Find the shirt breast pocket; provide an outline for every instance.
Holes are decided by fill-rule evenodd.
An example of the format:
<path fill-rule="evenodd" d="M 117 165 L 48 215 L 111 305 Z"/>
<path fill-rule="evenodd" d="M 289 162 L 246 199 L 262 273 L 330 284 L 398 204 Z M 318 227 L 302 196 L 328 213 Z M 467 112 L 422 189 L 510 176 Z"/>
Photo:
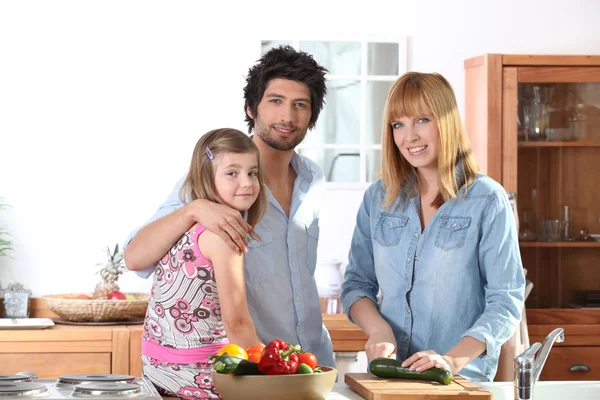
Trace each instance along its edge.
<path fill-rule="evenodd" d="M 381 213 L 376 225 L 374 233 L 374 238 L 376 242 L 385 247 L 395 246 L 399 244 L 405 227 L 407 225 L 409 218 L 403 215 L 385 213 Z"/>
<path fill-rule="evenodd" d="M 263 281 L 268 277 L 271 276 L 274 270 L 274 263 L 273 258 L 270 254 L 273 250 L 271 245 L 273 241 L 273 236 L 271 230 L 261 229 L 256 229 L 256 233 L 260 236 L 260 240 L 250 239 L 248 243 L 248 252 L 244 258 L 244 270 L 246 282 L 255 283 Z"/>
<path fill-rule="evenodd" d="M 315 219 L 310 225 L 306 225 L 307 239 L 307 266 L 310 274 L 313 275 L 315 271 L 317 258 L 317 249 L 320 229 L 317 221 Z"/>
<path fill-rule="evenodd" d="M 471 221 L 471 217 L 454 216 L 442 215 L 440 226 L 436 240 L 435 245 L 441 249 L 449 251 L 463 247 Z"/>

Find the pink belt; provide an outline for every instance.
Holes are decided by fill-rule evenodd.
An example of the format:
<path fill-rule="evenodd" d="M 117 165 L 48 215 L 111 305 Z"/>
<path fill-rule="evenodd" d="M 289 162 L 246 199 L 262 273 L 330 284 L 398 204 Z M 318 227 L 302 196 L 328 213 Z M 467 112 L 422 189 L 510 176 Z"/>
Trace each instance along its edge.
<path fill-rule="evenodd" d="M 179 349 L 163 346 L 154 341 L 142 340 L 142 355 L 165 362 L 181 364 L 192 364 L 200 362 L 204 363 L 208 362 L 208 357 L 217 353 L 220 349 L 229 343 L 228 341 L 221 342 L 217 344 L 211 344 L 197 348 L 187 349 Z"/>

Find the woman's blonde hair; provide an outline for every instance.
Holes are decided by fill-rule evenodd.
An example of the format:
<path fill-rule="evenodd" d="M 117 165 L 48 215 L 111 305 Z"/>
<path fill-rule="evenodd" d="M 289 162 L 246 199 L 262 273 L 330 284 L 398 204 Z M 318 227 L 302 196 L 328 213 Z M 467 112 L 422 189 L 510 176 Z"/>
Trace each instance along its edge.
<path fill-rule="evenodd" d="M 256 200 L 247 211 L 247 221 L 252 227 L 256 226 L 266 210 L 267 200 L 259 150 L 249 136 L 238 130 L 229 128 L 210 130 L 198 140 L 192 155 L 189 171 L 179 192 L 179 196 L 182 202 L 186 203 L 198 199 L 204 199 L 214 202 L 221 202 L 217 193 L 215 185 L 215 173 L 212 160 L 220 154 L 229 153 L 255 153 L 258 161 L 258 178 L 260 186 L 260 191 Z M 255 232 L 251 232 L 251 237 L 259 239 Z"/>
<path fill-rule="evenodd" d="M 384 112 L 382 136 L 382 182 L 386 193 L 383 203 L 386 208 L 391 208 L 401 193 L 402 187 L 406 188 L 409 195 L 414 197 L 418 192 L 416 169 L 404 158 L 395 144 L 393 135 L 392 122 L 404 117 L 416 118 L 426 115 L 433 115 L 439 131 L 438 174 L 439 193 L 431 205 L 438 208 L 450 199 L 457 197 L 458 190 L 464 185 L 471 185 L 475 180 L 478 167 L 470 149 L 470 142 L 463 129 L 458 110 L 454 92 L 450 84 L 441 74 L 409 72 L 401 76 L 390 89 Z"/>

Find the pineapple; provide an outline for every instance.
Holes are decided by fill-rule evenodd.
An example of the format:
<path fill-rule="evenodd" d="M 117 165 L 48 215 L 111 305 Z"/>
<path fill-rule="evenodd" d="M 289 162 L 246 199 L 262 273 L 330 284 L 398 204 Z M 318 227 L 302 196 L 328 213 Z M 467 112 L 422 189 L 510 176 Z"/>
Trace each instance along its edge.
<path fill-rule="evenodd" d="M 125 266 L 122 252 L 118 252 L 120 251 L 117 243 L 112 253 L 110 249 L 107 245 L 107 261 L 106 266 L 99 271 L 102 280 L 96 287 L 92 296 L 92 299 L 106 299 L 111 292 L 115 291 L 119 291 L 119 287 L 116 283 L 120 274 L 124 273 Z"/>

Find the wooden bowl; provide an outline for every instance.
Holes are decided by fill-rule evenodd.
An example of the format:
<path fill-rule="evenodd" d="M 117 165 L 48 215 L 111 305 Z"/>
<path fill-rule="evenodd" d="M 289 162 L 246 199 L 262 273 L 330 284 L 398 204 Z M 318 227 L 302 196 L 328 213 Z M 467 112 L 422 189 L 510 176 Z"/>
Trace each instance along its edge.
<path fill-rule="evenodd" d="M 114 321 L 125 320 L 133 318 L 144 318 L 148 304 L 149 293 L 125 293 L 133 296 L 136 300 L 95 300 L 77 299 L 78 293 L 69 293 L 65 294 L 47 295 L 42 297 L 47 307 L 60 317 L 68 321 L 81 322 L 89 322 Z"/>
<path fill-rule="evenodd" d="M 285 375 L 243 376 L 237 376 L 226 374 L 220 374 L 213 370 L 212 375 L 215 386 L 223 400 L 258 400 L 273 399 L 296 400 L 321 400 L 326 398 L 334 386 L 337 375 L 337 370 L 329 367 L 319 367 L 324 373 L 308 374 Z"/>

